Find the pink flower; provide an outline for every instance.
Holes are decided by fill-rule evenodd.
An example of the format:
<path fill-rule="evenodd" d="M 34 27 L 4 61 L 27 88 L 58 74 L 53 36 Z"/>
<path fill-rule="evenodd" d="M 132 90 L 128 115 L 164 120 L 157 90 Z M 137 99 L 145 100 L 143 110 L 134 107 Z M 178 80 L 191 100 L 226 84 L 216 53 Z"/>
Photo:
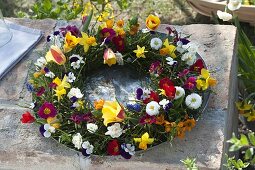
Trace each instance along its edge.
<path fill-rule="evenodd" d="M 146 124 L 152 124 L 156 122 L 156 117 L 155 116 L 151 116 L 147 114 L 141 118 L 139 122 L 139 123 L 143 125 Z"/>
<path fill-rule="evenodd" d="M 107 43 L 109 43 L 112 39 L 112 38 L 116 36 L 116 32 L 114 30 L 110 28 L 103 28 L 101 31 L 102 37 L 107 39 L 104 41 Z"/>
<path fill-rule="evenodd" d="M 57 115 L 57 111 L 54 105 L 48 102 L 44 102 L 44 103 L 39 109 L 38 113 L 39 117 L 44 118 L 42 119 L 47 119 L 49 117 L 55 117 Z"/>
<path fill-rule="evenodd" d="M 150 66 L 149 72 L 152 74 L 159 75 L 163 72 L 163 67 L 162 69 L 160 61 L 155 61 L 157 62 L 153 62 Z"/>
<path fill-rule="evenodd" d="M 41 95 L 45 92 L 45 88 L 43 87 L 39 87 L 41 88 L 37 91 L 36 96 L 41 97 L 39 96 L 43 96 Z"/>
<path fill-rule="evenodd" d="M 195 86 L 196 88 L 196 78 L 194 77 L 189 77 L 186 81 L 184 85 L 184 88 L 190 90 L 194 89 Z"/>
<path fill-rule="evenodd" d="M 180 78 L 186 76 L 190 71 L 187 69 L 185 69 L 181 72 L 179 72 L 178 77 Z"/>

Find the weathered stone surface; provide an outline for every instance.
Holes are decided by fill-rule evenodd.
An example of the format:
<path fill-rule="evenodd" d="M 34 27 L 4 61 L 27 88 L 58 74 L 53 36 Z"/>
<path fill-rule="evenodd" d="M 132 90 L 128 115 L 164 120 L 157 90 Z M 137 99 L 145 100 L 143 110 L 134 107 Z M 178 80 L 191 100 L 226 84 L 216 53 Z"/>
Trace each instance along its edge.
<path fill-rule="evenodd" d="M 4 79 L 0 81 L 0 168 L 5 169 L 53 169 L 63 169 L 104 169 L 108 168 L 115 169 L 183 169 L 180 163 L 180 159 L 184 159 L 188 156 L 197 158 L 198 164 L 201 169 L 219 169 L 221 165 L 222 153 L 223 153 L 224 138 L 228 139 L 231 132 L 235 127 L 235 120 L 237 116 L 233 109 L 233 105 L 236 98 L 236 66 L 235 51 L 236 29 L 232 26 L 208 25 L 189 25 L 187 26 L 178 27 L 184 34 L 191 35 L 190 39 L 194 42 L 200 44 L 200 48 L 199 54 L 203 57 L 210 69 L 217 71 L 211 75 L 218 80 L 218 84 L 214 90 L 216 94 L 212 94 L 209 104 L 208 110 L 204 113 L 194 129 L 186 134 L 186 138 L 183 140 L 175 139 L 172 145 L 165 143 L 155 147 L 145 152 L 137 154 L 135 157 L 128 161 L 118 157 L 100 157 L 96 156 L 86 159 L 79 155 L 74 151 L 58 144 L 54 141 L 40 137 L 38 134 L 36 125 L 30 125 L 28 126 L 20 124 L 19 119 L 23 110 L 12 104 L 21 102 L 25 99 L 30 98 L 29 94 L 25 92 L 25 88 L 24 83 L 27 76 L 28 63 L 37 57 L 36 52 L 42 49 L 44 40 L 36 47 L 36 51 L 30 54 L 30 56 L 20 62 Z M 9 19 L 14 22 L 34 28 L 38 28 L 44 30 L 49 33 L 56 27 L 64 26 L 65 22 L 57 22 L 53 20 L 44 20 L 34 21 L 25 19 Z M 164 32 L 167 25 L 161 25 L 160 30 Z M 13 87 L 15 90 L 8 90 Z"/>

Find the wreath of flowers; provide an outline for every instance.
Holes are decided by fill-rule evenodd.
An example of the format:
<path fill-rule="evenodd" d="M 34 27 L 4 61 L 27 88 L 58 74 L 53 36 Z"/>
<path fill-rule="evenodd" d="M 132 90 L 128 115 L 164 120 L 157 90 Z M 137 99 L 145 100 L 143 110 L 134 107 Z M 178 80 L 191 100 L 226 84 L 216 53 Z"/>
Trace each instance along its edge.
<path fill-rule="evenodd" d="M 172 141 L 175 137 L 184 138 L 185 131 L 190 131 L 194 127 L 201 108 L 202 103 L 207 102 L 202 98 L 210 89 L 209 87 L 215 85 L 216 81 L 205 67 L 203 60 L 197 56 L 197 49 L 186 37 L 182 37 L 173 27 L 167 27 L 168 34 L 163 34 L 156 32 L 161 20 L 156 16 L 150 14 L 146 20 L 146 29 L 139 30 L 138 18 L 131 18 L 126 24 L 123 19 L 116 22 L 112 19 L 97 24 L 90 24 L 91 14 L 83 20 L 83 26 L 80 31 L 77 27 L 70 25 L 55 32 L 47 38 L 47 52 L 45 56 L 39 58 L 35 63 L 35 71 L 31 75 L 27 87 L 32 92 L 33 102 L 30 106 L 33 111 L 33 115 L 29 112 L 24 113 L 21 119 L 22 123 L 30 123 L 35 122 L 40 124 L 39 132 L 45 137 L 52 137 L 68 147 L 81 151 L 85 157 L 91 154 L 104 155 L 121 155 L 128 160 L 139 149 L 146 150 L 148 146 L 153 146 L 166 141 Z M 124 103 L 119 103 L 115 98 L 110 101 L 99 99 L 91 103 L 89 99 L 85 97 L 86 92 L 84 88 L 85 78 L 89 76 L 92 71 L 106 67 L 116 67 L 115 64 L 134 69 L 145 76 L 149 76 L 150 80 L 147 86 L 139 88 L 135 91 L 133 99 Z"/>

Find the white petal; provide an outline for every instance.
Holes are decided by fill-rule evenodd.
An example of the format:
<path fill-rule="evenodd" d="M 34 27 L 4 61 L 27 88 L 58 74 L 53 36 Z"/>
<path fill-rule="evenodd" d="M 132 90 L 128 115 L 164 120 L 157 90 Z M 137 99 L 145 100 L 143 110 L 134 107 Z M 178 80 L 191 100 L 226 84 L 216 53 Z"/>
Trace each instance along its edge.
<path fill-rule="evenodd" d="M 43 134 L 44 137 L 48 138 L 52 135 L 51 134 L 49 131 L 45 131 Z"/>

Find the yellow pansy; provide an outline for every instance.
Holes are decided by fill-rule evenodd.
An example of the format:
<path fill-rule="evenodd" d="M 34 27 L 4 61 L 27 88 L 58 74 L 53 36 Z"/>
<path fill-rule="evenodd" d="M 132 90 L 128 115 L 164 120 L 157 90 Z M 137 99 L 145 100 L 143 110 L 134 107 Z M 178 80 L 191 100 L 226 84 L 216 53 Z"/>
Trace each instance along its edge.
<path fill-rule="evenodd" d="M 107 123 L 118 122 L 122 122 L 124 119 L 124 114 L 125 114 L 123 109 L 121 107 L 117 101 L 105 101 L 102 109 L 102 115 L 103 113 L 102 117 L 104 120 L 104 122 L 103 122 L 106 127 L 109 124 Z"/>
<path fill-rule="evenodd" d="M 102 109 L 104 104 L 104 100 L 103 99 L 99 99 L 99 100 L 94 101 L 94 106 L 96 110 L 101 110 Z"/>
<path fill-rule="evenodd" d="M 162 49 L 166 49 L 163 51 L 167 51 L 169 56 L 172 58 L 176 58 L 175 49 L 176 51 L 176 46 L 175 46 L 171 44 L 170 45 L 168 39 L 166 39 L 163 44 L 163 45 L 166 47 Z"/>
<path fill-rule="evenodd" d="M 147 145 L 150 144 L 152 144 L 154 142 L 154 138 L 149 138 L 149 134 L 147 132 L 145 133 L 140 137 L 142 138 L 134 138 L 134 140 L 137 144 L 139 141 L 139 148 L 145 150 L 147 149 Z"/>
<path fill-rule="evenodd" d="M 51 49 L 47 52 L 45 57 L 47 62 L 53 61 L 59 65 L 61 65 L 65 64 L 66 60 L 66 58 L 64 54 L 62 52 L 58 46 L 53 45 L 49 48 Z"/>
<path fill-rule="evenodd" d="M 247 113 L 243 114 L 244 117 L 246 117 L 248 122 L 253 121 L 255 121 L 255 110 L 253 109 Z"/>
<path fill-rule="evenodd" d="M 236 106 L 240 114 L 244 114 L 246 112 L 244 111 L 248 111 L 251 110 L 253 105 L 251 104 L 246 103 L 248 102 L 242 101 L 240 102 L 236 102 Z"/>
<path fill-rule="evenodd" d="M 60 124 L 58 119 L 56 118 L 58 117 L 48 117 L 47 119 L 47 123 L 51 125 L 52 126 L 57 129 L 60 128 Z"/>
<path fill-rule="evenodd" d="M 132 51 L 135 53 L 136 53 L 136 57 L 138 58 L 142 58 L 140 57 L 144 58 L 145 58 L 145 57 L 144 53 L 149 51 L 145 51 L 145 47 L 143 46 L 144 47 L 140 47 L 138 44 L 137 46 L 137 50 Z"/>
<path fill-rule="evenodd" d="M 95 46 L 97 45 L 95 37 L 91 36 L 88 36 L 86 33 L 82 32 L 82 38 L 80 40 L 79 44 L 83 45 L 84 47 L 84 52 L 87 52 L 88 51 L 90 46 Z"/>
<path fill-rule="evenodd" d="M 160 24 L 160 20 L 159 17 L 156 16 L 151 14 L 151 15 L 148 16 L 146 20 L 146 27 L 151 30 L 156 30 Z"/>
<path fill-rule="evenodd" d="M 201 71 L 201 75 L 197 78 L 196 83 L 196 85 L 197 89 L 201 90 L 205 90 L 208 89 L 209 86 L 213 86 L 216 85 L 216 81 L 217 83 L 216 79 L 210 77 L 210 75 L 209 71 L 203 68 Z"/>
<path fill-rule="evenodd" d="M 106 27 L 110 29 L 112 29 L 114 24 L 114 20 L 112 19 L 110 19 L 106 21 Z"/>
<path fill-rule="evenodd" d="M 65 37 L 64 52 L 67 53 L 65 52 L 69 52 L 80 42 L 80 38 L 78 38 L 72 35 L 70 31 L 68 31 L 65 36 Z"/>

